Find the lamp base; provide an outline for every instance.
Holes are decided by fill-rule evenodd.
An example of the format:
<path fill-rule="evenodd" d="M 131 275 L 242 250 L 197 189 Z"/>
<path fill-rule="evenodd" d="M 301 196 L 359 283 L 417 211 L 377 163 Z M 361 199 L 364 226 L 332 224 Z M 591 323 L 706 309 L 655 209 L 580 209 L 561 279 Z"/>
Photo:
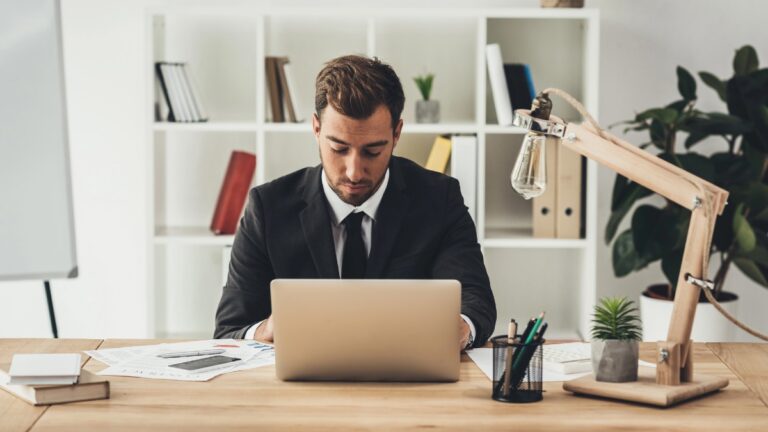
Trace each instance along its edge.
<path fill-rule="evenodd" d="M 729 381 L 725 378 L 696 375 L 691 382 L 684 382 L 679 385 L 661 385 L 656 383 L 656 369 L 648 367 L 640 367 L 638 371 L 638 381 L 621 383 L 603 382 L 597 382 L 592 374 L 572 381 L 563 382 L 563 389 L 570 392 L 626 401 L 653 405 L 663 407 L 668 407 L 693 398 L 714 392 L 727 386 Z"/>

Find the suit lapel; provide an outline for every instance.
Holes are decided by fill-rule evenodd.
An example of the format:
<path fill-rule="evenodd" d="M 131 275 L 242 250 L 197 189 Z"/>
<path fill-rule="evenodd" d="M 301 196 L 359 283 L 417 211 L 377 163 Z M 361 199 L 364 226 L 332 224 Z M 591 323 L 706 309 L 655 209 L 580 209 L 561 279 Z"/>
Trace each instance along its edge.
<path fill-rule="evenodd" d="M 309 171 L 304 187 L 304 198 L 307 205 L 300 213 L 301 226 L 316 269 L 320 278 L 339 278 L 339 272 L 337 266 L 336 257 L 327 205 L 320 183 L 321 179 L 322 168 L 318 166 Z"/>
<path fill-rule="evenodd" d="M 372 234 L 372 244 L 366 271 L 366 278 L 381 278 L 386 264 L 390 256 L 402 223 L 406 210 L 408 197 L 406 193 L 406 185 L 398 166 L 397 159 L 393 156 L 390 166 L 390 181 L 378 209 Z"/>

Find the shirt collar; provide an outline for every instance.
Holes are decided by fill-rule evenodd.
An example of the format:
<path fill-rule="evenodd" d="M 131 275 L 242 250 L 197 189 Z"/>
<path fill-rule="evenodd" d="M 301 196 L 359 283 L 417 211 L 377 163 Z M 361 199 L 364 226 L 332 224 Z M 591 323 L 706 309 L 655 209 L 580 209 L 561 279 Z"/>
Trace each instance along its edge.
<path fill-rule="evenodd" d="M 363 212 L 374 221 L 376 213 L 388 184 L 389 178 L 389 169 L 387 169 L 381 184 L 375 193 L 359 206 L 356 207 L 345 202 L 340 199 L 337 194 L 333 191 L 328 183 L 328 179 L 324 169 L 321 178 L 321 182 L 325 196 L 331 208 L 331 218 L 334 225 L 339 225 L 350 213 L 357 212 Z"/>

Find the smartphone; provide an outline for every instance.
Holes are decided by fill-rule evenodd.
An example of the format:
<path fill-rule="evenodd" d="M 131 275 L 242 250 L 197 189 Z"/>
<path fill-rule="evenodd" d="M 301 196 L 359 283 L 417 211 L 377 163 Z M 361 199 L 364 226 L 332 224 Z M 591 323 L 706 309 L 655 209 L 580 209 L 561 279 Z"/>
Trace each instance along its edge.
<path fill-rule="evenodd" d="M 198 373 L 212 370 L 226 366 L 230 366 L 237 362 L 241 362 L 241 359 L 237 358 L 220 355 L 217 355 L 208 357 L 172 364 L 168 366 L 190 372 Z"/>

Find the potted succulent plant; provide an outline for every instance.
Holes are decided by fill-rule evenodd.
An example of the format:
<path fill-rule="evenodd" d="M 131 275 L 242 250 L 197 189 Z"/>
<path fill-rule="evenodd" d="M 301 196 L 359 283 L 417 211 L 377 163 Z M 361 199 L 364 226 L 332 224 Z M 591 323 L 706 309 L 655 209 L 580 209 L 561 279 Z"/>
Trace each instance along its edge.
<path fill-rule="evenodd" d="M 416 123 L 435 123 L 439 122 L 440 114 L 440 108 L 439 101 L 431 100 L 430 99 L 434 78 L 434 74 L 427 74 L 414 77 L 414 80 L 420 92 L 423 99 L 416 101 Z"/>
<path fill-rule="evenodd" d="M 636 381 L 638 372 L 639 341 L 641 337 L 641 325 L 634 302 L 624 297 L 609 297 L 602 299 L 594 308 L 591 346 L 593 371 L 596 381 L 620 382 Z"/>
<path fill-rule="evenodd" d="M 717 219 L 710 254 L 718 255 L 717 268 L 713 276 L 715 298 L 734 314 L 737 295 L 723 290 L 727 272 L 734 265 L 751 279 L 763 286 L 768 287 L 768 116 L 768 68 L 759 69 L 757 54 L 752 46 L 744 46 L 737 51 L 733 63 L 734 75 L 725 81 L 706 71 L 698 74 L 702 82 L 713 89 L 725 104 L 726 112 L 705 112 L 697 109 L 697 82 L 684 67 L 677 67 L 677 85 L 681 98 L 665 106 L 646 110 L 636 115 L 634 119 L 621 123 L 628 125 L 624 131 L 648 131 L 650 140 L 639 147 L 656 149 L 659 157 L 729 191 L 730 196 L 724 213 Z M 667 200 L 660 207 L 647 203 L 635 206 L 639 201 L 652 195 L 651 191 L 618 175 L 613 188 L 610 218 L 606 227 L 605 238 L 607 243 L 613 242 L 612 256 L 614 274 L 620 278 L 659 260 L 667 283 L 651 286 L 643 292 L 640 303 L 646 340 L 665 340 L 677 282 L 690 215 L 688 211 Z M 726 322 L 702 295 L 692 335 L 695 340 L 725 340 L 732 338 L 733 326 Z M 714 152 L 700 153 L 695 151 L 704 140 L 723 147 Z M 631 227 L 617 234 L 619 223 L 631 213 Z M 722 323 L 721 329 L 707 329 L 702 327 L 712 323 Z M 662 308 L 659 312 L 648 312 L 657 307 Z M 661 314 L 650 318 L 646 313 Z"/>

